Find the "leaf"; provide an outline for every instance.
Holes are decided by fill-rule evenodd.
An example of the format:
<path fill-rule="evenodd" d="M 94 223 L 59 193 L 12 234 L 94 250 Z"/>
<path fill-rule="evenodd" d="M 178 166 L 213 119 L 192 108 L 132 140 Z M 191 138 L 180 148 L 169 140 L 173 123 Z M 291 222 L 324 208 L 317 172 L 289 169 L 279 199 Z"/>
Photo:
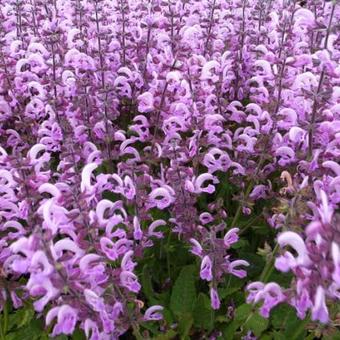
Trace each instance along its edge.
<path fill-rule="evenodd" d="M 34 311 L 31 307 L 31 306 L 28 305 L 24 307 L 9 315 L 9 330 L 11 330 L 15 328 L 20 328 L 26 325 L 32 320 L 34 315 Z"/>
<path fill-rule="evenodd" d="M 274 340 L 286 340 L 286 337 L 280 332 L 276 332 L 276 330 L 273 334 L 274 338 Z"/>
<path fill-rule="evenodd" d="M 23 315 L 19 324 L 18 323 L 18 328 L 20 328 L 26 325 L 33 319 L 34 315 L 34 310 L 32 309 L 25 309 Z"/>
<path fill-rule="evenodd" d="M 153 290 L 150 272 L 149 271 L 147 265 L 144 265 L 141 278 L 142 288 L 143 292 L 147 298 L 150 303 L 154 305 L 159 304 L 159 301 L 155 298 L 156 294 Z"/>
<path fill-rule="evenodd" d="M 185 313 L 187 314 L 182 314 L 180 319 L 179 322 L 178 329 L 181 339 L 186 339 L 188 336 L 192 327 L 193 323 L 193 318 L 191 314 L 189 314 Z"/>
<path fill-rule="evenodd" d="M 201 293 L 200 293 L 196 301 L 193 312 L 194 324 L 196 327 L 205 329 L 209 331 L 209 332 L 213 329 L 214 319 L 214 313 L 211 307 L 209 298 L 205 294 Z"/>
<path fill-rule="evenodd" d="M 23 327 L 20 328 L 6 335 L 6 340 L 40 340 L 41 336 L 45 334 L 42 321 L 35 319 L 37 320 L 32 320 L 27 326 Z"/>
<path fill-rule="evenodd" d="M 289 319 L 296 318 L 296 314 L 294 309 L 290 306 L 285 304 L 281 304 L 273 309 L 271 312 L 271 316 L 270 318 L 271 322 L 275 329 L 280 329 L 285 328 L 285 325 Z"/>
<path fill-rule="evenodd" d="M 54 340 L 68 340 L 68 337 L 65 335 L 61 335 L 54 337 Z"/>
<path fill-rule="evenodd" d="M 222 287 L 218 289 L 218 291 L 220 299 L 224 299 L 225 297 L 229 296 L 240 289 L 244 284 L 244 281 L 246 280 L 241 280 L 241 279 L 231 275 L 229 275 L 226 286 L 222 286 Z"/>
<path fill-rule="evenodd" d="M 86 337 L 83 331 L 79 329 L 76 329 L 72 335 L 72 340 L 86 340 Z"/>
<path fill-rule="evenodd" d="M 196 271 L 194 265 L 190 265 L 182 268 L 182 269 L 175 283 L 173 288 L 172 293 L 170 300 L 170 307 L 173 312 L 177 315 L 186 314 L 191 314 L 196 297 L 196 291 L 195 282 L 196 278 L 195 274 Z"/>
<path fill-rule="evenodd" d="M 245 321 L 249 316 L 252 312 L 252 307 L 250 304 L 246 304 L 246 303 L 238 307 L 235 312 L 235 320 L 238 321 Z"/>
<path fill-rule="evenodd" d="M 177 333 L 173 330 L 171 329 L 164 334 L 159 335 L 154 339 L 159 340 L 170 340 L 176 337 Z"/>
<path fill-rule="evenodd" d="M 264 318 L 260 315 L 257 313 L 253 313 L 249 318 L 244 325 L 244 328 L 251 331 L 258 337 L 268 328 L 269 320 Z"/>
<path fill-rule="evenodd" d="M 290 306 L 286 305 L 280 305 L 273 309 L 271 316 L 271 322 L 275 329 L 283 329 L 285 337 L 291 340 L 295 339 L 299 339 L 304 338 L 305 326 L 309 321 L 309 319 L 301 320 L 296 316 L 296 312 L 294 308 Z"/>
<path fill-rule="evenodd" d="M 222 329 L 223 337 L 221 337 L 221 340 L 233 340 L 234 338 L 235 333 L 238 328 L 238 321 L 237 323 L 234 319 L 232 322 L 227 325 Z"/>

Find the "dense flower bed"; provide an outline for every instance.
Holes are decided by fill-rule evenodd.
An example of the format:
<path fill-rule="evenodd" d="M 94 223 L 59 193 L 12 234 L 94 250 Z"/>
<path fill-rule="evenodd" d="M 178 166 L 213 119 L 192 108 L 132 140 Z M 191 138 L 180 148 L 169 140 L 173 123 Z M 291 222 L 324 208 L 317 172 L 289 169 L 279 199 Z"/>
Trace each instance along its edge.
<path fill-rule="evenodd" d="M 337 1 L 257 0 L 134 0 L 7 0 L 0 3 L 0 90 L 0 192 L 1 338 L 19 339 L 22 331 L 27 332 L 33 317 L 45 322 L 37 326 L 43 334 L 85 336 L 91 339 L 141 338 L 252 339 L 262 334 L 264 339 L 328 335 L 339 325 L 340 273 L 340 61 L 339 37 L 340 7 Z M 284 333 L 290 327 L 294 329 L 294 336 Z"/>

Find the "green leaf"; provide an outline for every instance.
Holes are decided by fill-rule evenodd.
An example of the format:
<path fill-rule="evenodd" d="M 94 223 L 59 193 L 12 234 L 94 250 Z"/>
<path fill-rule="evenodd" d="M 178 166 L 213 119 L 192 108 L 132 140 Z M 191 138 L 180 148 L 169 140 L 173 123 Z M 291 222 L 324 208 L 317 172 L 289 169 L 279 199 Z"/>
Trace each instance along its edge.
<path fill-rule="evenodd" d="M 286 337 L 280 332 L 275 331 L 273 334 L 274 338 L 274 340 L 286 340 Z"/>
<path fill-rule="evenodd" d="M 79 329 L 76 329 L 72 335 L 72 340 L 86 340 L 86 337 L 83 331 Z"/>
<path fill-rule="evenodd" d="M 241 322 L 246 320 L 252 312 L 252 307 L 250 304 L 246 304 L 246 303 L 238 307 L 235 312 L 235 320 L 237 321 L 241 321 Z"/>
<path fill-rule="evenodd" d="M 269 320 L 264 318 L 260 315 L 257 313 L 253 313 L 247 320 L 245 324 L 244 325 L 244 329 L 252 331 L 258 338 L 268 327 L 269 321 Z"/>
<path fill-rule="evenodd" d="M 32 320 L 29 324 L 24 327 L 22 327 L 6 335 L 6 340 L 40 340 L 42 335 L 46 334 L 43 327 L 43 322 L 40 320 L 35 319 L 37 320 Z"/>
<path fill-rule="evenodd" d="M 196 277 L 195 268 L 192 264 L 187 266 L 183 267 L 175 283 L 173 288 L 172 293 L 170 300 L 170 307 L 173 312 L 177 315 L 186 314 L 191 314 L 196 297 L 196 290 L 195 283 Z"/>
<path fill-rule="evenodd" d="M 164 334 L 159 335 L 154 339 L 159 340 L 170 340 L 175 338 L 177 334 L 174 330 L 171 329 Z"/>
<path fill-rule="evenodd" d="M 189 339 L 188 336 L 192 327 L 193 323 L 193 318 L 191 314 L 189 314 L 185 313 L 187 314 L 182 314 L 180 319 L 179 322 L 178 329 L 181 339 Z"/>
<path fill-rule="evenodd" d="M 280 328 L 284 333 L 285 337 L 291 340 L 304 338 L 305 329 L 305 325 L 309 322 L 309 319 L 301 320 L 296 316 L 296 312 L 294 308 L 290 306 L 286 305 L 280 305 L 273 309 L 271 313 L 271 322 L 275 329 L 279 330 Z"/>
<path fill-rule="evenodd" d="M 54 340 L 68 340 L 68 337 L 65 335 L 61 335 L 54 337 Z"/>
<path fill-rule="evenodd" d="M 11 330 L 15 328 L 20 328 L 26 325 L 32 320 L 34 315 L 34 311 L 31 307 L 31 306 L 28 305 L 24 307 L 9 315 L 9 330 Z"/>
<path fill-rule="evenodd" d="M 229 277 L 227 280 L 227 284 L 218 289 L 218 292 L 220 299 L 224 299 L 226 297 L 231 295 L 239 290 L 244 284 L 245 280 L 229 275 Z"/>
<path fill-rule="evenodd" d="M 233 340 L 234 338 L 235 333 L 237 330 L 239 326 L 238 327 L 238 322 L 235 320 L 233 320 L 233 321 L 224 327 L 222 329 L 223 336 L 219 339 L 228 340 Z"/>
<path fill-rule="evenodd" d="M 143 292 L 147 298 L 150 303 L 155 305 L 160 303 L 159 302 L 156 298 L 155 300 L 156 293 L 153 290 L 150 272 L 149 271 L 147 265 L 144 265 L 141 278 L 142 288 Z"/>
<path fill-rule="evenodd" d="M 196 301 L 193 312 L 194 324 L 196 327 L 205 329 L 209 331 L 213 330 L 214 320 L 214 314 L 210 304 L 210 301 L 206 294 L 200 293 Z"/>

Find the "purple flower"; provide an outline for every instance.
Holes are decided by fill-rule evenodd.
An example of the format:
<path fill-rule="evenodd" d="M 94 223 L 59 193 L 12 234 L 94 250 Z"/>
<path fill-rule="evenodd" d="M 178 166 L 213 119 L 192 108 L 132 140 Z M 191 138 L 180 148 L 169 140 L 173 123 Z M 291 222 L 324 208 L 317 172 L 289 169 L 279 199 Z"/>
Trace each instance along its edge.
<path fill-rule="evenodd" d="M 167 188 L 162 187 L 154 189 L 150 194 L 149 197 L 151 206 L 155 206 L 159 209 L 164 209 L 174 202 L 174 196 L 173 198 L 171 191 Z"/>
<path fill-rule="evenodd" d="M 120 284 L 127 289 L 132 292 L 138 293 L 141 287 L 138 281 L 138 280 L 137 276 L 133 273 L 129 271 L 122 271 L 120 275 Z"/>
<path fill-rule="evenodd" d="M 56 336 L 60 334 L 64 334 L 68 335 L 72 334 L 75 328 L 78 319 L 77 315 L 77 311 L 69 305 L 64 305 L 56 307 L 50 309 L 46 316 L 46 324 L 49 325 L 53 319 L 57 317 L 57 322 L 53 329 L 52 336 Z"/>
<path fill-rule="evenodd" d="M 212 287 L 211 286 L 210 291 L 211 306 L 214 310 L 218 310 L 220 307 L 220 300 L 216 289 Z"/>
<path fill-rule="evenodd" d="M 204 280 L 211 281 L 213 277 L 212 274 L 212 263 L 210 257 L 206 255 L 207 256 L 204 256 L 201 262 L 200 277 Z"/>
<path fill-rule="evenodd" d="M 138 96 L 138 103 L 139 101 L 138 107 L 138 111 L 142 113 L 145 113 L 150 112 L 154 110 L 154 99 L 152 93 L 148 92 L 146 92 Z"/>
<path fill-rule="evenodd" d="M 270 310 L 280 303 L 284 301 L 286 298 L 281 289 L 279 285 L 273 282 L 272 282 L 263 286 L 263 284 L 259 285 L 255 285 L 258 283 L 253 283 L 247 286 L 247 290 L 251 290 L 251 294 L 248 297 L 247 301 L 250 302 L 257 303 L 263 299 L 263 303 L 260 309 L 260 312 L 263 317 L 268 318 Z"/>
<path fill-rule="evenodd" d="M 242 278 L 246 277 L 247 274 L 245 270 L 239 269 L 236 268 L 239 266 L 249 266 L 249 264 L 247 261 L 243 260 L 236 260 L 228 264 L 228 272 L 231 274 L 240 278 Z"/>
<path fill-rule="evenodd" d="M 236 234 L 239 232 L 239 228 L 232 228 L 225 234 L 224 239 L 224 244 L 227 249 L 229 248 L 235 243 L 239 240 L 239 236 Z"/>
<path fill-rule="evenodd" d="M 300 265 L 307 266 L 311 263 L 306 246 L 302 238 L 297 234 L 293 232 L 284 232 L 279 235 L 278 240 L 278 244 L 282 247 L 289 245 L 297 252 L 298 255 L 295 259 L 290 252 L 285 252 L 284 256 L 280 257 L 276 262 L 276 266 L 282 268 L 286 266 L 285 268 L 293 268 Z"/>
<path fill-rule="evenodd" d="M 163 318 L 162 314 L 160 313 L 158 313 L 164 309 L 162 306 L 156 305 L 151 307 L 150 307 L 145 311 L 144 318 L 147 321 L 153 321 L 162 320 Z"/>
<path fill-rule="evenodd" d="M 325 300 L 325 293 L 324 289 L 320 286 L 319 285 L 316 292 L 314 304 L 312 310 L 312 320 L 317 320 L 323 323 L 327 323 L 329 318 L 329 315 Z"/>

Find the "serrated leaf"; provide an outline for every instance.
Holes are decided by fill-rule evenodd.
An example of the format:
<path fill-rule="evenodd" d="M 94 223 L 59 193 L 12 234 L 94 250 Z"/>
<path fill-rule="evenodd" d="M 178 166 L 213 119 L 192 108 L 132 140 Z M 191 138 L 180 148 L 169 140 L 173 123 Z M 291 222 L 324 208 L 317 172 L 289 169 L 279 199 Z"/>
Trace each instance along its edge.
<path fill-rule="evenodd" d="M 218 291 L 220 299 L 224 299 L 225 297 L 229 296 L 240 289 L 244 284 L 244 280 L 242 280 L 238 278 L 231 275 L 228 277 L 226 286 L 224 286 L 218 289 Z"/>
<path fill-rule="evenodd" d="M 21 322 L 18 324 L 18 328 L 20 328 L 26 325 L 33 319 L 34 315 L 34 310 L 32 309 L 25 309 L 21 318 Z"/>
<path fill-rule="evenodd" d="M 264 331 L 268 328 L 269 320 L 264 318 L 260 315 L 257 313 L 253 313 L 247 320 L 244 325 L 244 329 L 252 331 L 258 338 L 262 333 Z"/>
<path fill-rule="evenodd" d="M 193 324 L 193 318 L 191 314 L 185 313 L 187 314 L 182 314 L 180 320 L 179 319 L 178 329 L 181 339 L 187 339 Z"/>
<path fill-rule="evenodd" d="M 271 316 L 270 318 L 271 322 L 275 329 L 278 329 L 285 328 L 285 324 L 291 319 L 295 319 L 296 318 L 296 314 L 293 308 L 290 306 L 286 304 L 281 304 L 273 309 L 271 312 Z"/>
<path fill-rule="evenodd" d="M 252 312 L 252 307 L 250 304 L 246 304 L 246 303 L 238 307 L 235 312 L 235 321 L 244 321 L 249 317 Z"/>
<path fill-rule="evenodd" d="M 296 312 L 294 308 L 290 306 L 286 305 L 280 305 L 273 309 L 271 313 L 271 322 L 275 329 L 283 329 L 285 337 L 290 339 L 290 340 L 303 338 L 303 335 L 305 331 L 305 325 L 309 322 L 308 318 L 301 320 L 296 316 Z"/>
<path fill-rule="evenodd" d="M 32 320 L 29 324 L 24 327 L 22 327 L 6 335 L 6 340 L 40 340 L 41 336 L 45 334 L 45 333 L 42 321 L 35 319 L 37 320 Z"/>
<path fill-rule="evenodd" d="M 239 326 L 237 321 L 235 320 L 232 321 L 232 322 L 222 328 L 222 332 L 223 336 L 219 339 L 228 340 L 233 340 L 234 338 L 235 333 Z"/>
<path fill-rule="evenodd" d="M 196 301 L 193 312 L 194 324 L 197 327 L 205 329 L 209 331 L 211 331 L 213 327 L 214 321 L 214 315 L 213 311 L 211 307 L 209 298 L 204 294 L 200 293 Z"/>
<path fill-rule="evenodd" d="M 177 315 L 186 314 L 191 314 L 194 304 L 196 298 L 196 294 L 195 279 L 196 281 L 195 272 L 195 268 L 193 265 L 189 265 L 182 268 L 182 269 L 174 285 L 171 296 L 170 301 L 170 307 L 173 312 Z"/>

